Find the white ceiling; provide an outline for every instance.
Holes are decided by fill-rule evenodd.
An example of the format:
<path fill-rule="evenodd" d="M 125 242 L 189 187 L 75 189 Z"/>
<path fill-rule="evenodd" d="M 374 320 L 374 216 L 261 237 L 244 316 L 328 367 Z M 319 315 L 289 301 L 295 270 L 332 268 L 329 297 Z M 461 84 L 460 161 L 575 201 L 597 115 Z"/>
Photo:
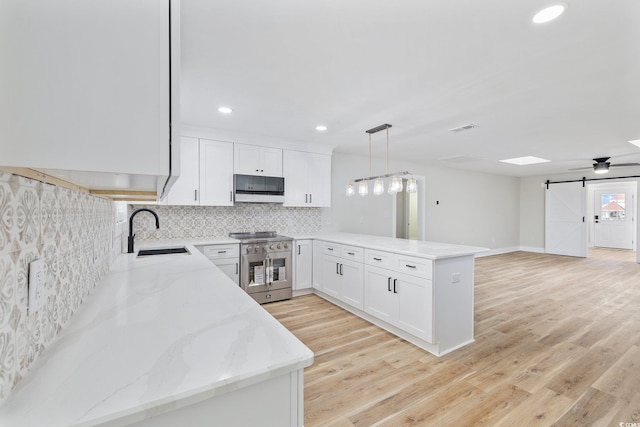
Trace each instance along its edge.
<path fill-rule="evenodd" d="M 532 24 L 531 17 L 549 1 L 523 0 L 181 0 L 182 67 L 181 102 L 183 124 L 282 138 L 294 142 L 335 145 L 337 152 L 368 155 L 367 129 L 390 122 L 390 157 L 428 164 L 517 176 L 568 172 L 569 168 L 589 166 L 593 157 L 612 157 L 611 162 L 640 162 L 640 150 L 626 141 L 640 138 L 640 0 L 566 0 L 567 10 L 560 18 L 544 25 Z M 525 156 L 548 158 L 550 163 L 526 166 L 507 165 L 497 160 Z M 384 133 L 374 134 L 374 151 L 384 152 Z M 479 127 L 458 134 L 447 130 L 470 122 Z M 216 112 L 221 104 L 235 109 L 230 116 Z M 640 174 L 640 167 L 623 168 L 629 174 Z M 314 129 L 319 123 L 329 127 L 323 134 Z"/>

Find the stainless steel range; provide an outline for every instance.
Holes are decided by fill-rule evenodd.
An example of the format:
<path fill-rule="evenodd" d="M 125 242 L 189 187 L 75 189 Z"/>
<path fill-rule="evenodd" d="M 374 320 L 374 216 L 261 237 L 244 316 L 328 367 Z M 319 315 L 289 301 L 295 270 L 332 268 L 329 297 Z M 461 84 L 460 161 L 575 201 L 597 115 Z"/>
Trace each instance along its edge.
<path fill-rule="evenodd" d="M 274 231 L 248 233 L 244 232 L 230 233 L 229 237 L 240 240 L 240 286 L 260 304 L 292 298 L 292 238 L 279 235 Z"/>

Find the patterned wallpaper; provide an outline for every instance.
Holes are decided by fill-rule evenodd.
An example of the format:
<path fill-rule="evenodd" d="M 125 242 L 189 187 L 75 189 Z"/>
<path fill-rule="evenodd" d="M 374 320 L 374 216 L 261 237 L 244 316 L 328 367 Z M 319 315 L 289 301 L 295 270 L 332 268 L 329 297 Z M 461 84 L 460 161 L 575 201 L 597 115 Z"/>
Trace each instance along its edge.
<path fill-rule="evenodd" d="M 320 231 L 322 223 L 321 208 L 294 208 L 270 205 L 249 204 L 229 207 L 191 206 L 135 205 L 129 205 L 129 215 L 136 209 L 144 207 L 152 209 L 158 214 L 160 222 L 160 229 L 156 230 L 152 215 L 148 213 L 141 213 L 134 218 L 134 231 L 137 239 L 149 240 L 160 239 L 214 237 L 226 237 L 231 231 L 277 231 L 280 235 L 316 233 Z"/>
<path fill-rule="evenodd" d="M 106 274 L 120 250 L 120 244 L 113 246 L 116 229 L 113 202 L 87 194 L 47 184 L 0 171 L 0 401 L 4 399 L 26 373 L 34 362 L 43 352 L 102 277 Z M 38 311 L 32 314 L 27 312 L 28 292 L 28 264 L 39 257 L 45 259 L 45 266 L 47 303 Z M 94 263 L 94 247 L 97 257 Z"/>

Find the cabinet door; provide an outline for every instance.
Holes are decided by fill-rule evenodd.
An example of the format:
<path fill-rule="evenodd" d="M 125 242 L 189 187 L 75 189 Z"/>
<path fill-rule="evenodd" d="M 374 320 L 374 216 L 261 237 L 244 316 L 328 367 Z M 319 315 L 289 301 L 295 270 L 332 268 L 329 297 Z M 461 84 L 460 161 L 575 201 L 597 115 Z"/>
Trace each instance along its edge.
<path fill-rule="evenodd" d="M 308 181 L 307 191 L 309 195 L 309 206 L 320 207 L 327 207 L 331 206 L 331 156 L 327 155 L 308 153 L 307 171 L 308 177 Z"/>
<path fill-rule="evenodd" d="M 341 279 L 340 296 L 343 301 L 361 310 L 364 308 L 364 272 L 363 265 L 360 263 L 342 259 L 339 270 Z"/>
<path fill-rule="evenodd" d="M 429 342 L 433 339 L 432 281 L 427 279 L 421 278 L 399 273 L 395 273 L 396 282 L 392 284 L 392 290 L 397 298 L 398 309 L 395 324 L 400 328 L 412 334 Z"/>
<path fill-rule="evenodd" d="M 234 173 L 238 174 L 255 175 L 260 173 L 260 147 L 252 145 L 240 144 L 235 143 L 234 146 Z"/>
<path fill-rule="evenodd" d="M 182 137 L 180 141 L 180 176 L 176 181 L 171 189 L 167 198 L 169 205 L 199 205 L 199 143 L 197 138 Z"/>
<path fill-rule="evenodd" d="M 169 1 L 155 1 L 105 0 L 80 3 L 74 0 L 18 1 L 2 2 L 2 38 L 12 37 L 0 44 L 2 63 L 3 94 L 0 98 L 0 125 L 3 141 L 1 163 L 6 166 L 148 175 L 167 175 L 169 163 Z M 179 35 L 179 21 L 173 21 L 171 31 Z M 174 50 L 171 57 L 180 58 L 180 51 Z M 172 120 L 180 122 L 175 114 Z M 171 83 L 177 87 L 178 79 Z"/>
<path fill-rule="evenodd" d="M 283 177 L 283 150 L 278 148 L 260 147 L 260 162 L 261 160 L 260 168 L 261 174 L 268 176 L 272 176 Z"/>
<path fill-rule="evenodd" d="M 308 202 L 309 198 L 308 185 L 308 174 L 307 153 L 289 150 L 284 150 L 283 155 L 283 169 L 285 181 L 285 197 L 284 206 L 304 207 L 309 206 Z"/>
<path fill-rule="evenodd" d="M 239 259 L 219 259 L 217 260 L 213 260 L 213 263 L 219 268 L 237 285 L 239 284 Z"/>
<path fill-rule="evenodd" d="M 293 287 L 294 290 L 307 289 L 312 287 L 312 264 L 313 260 L 312 242 L 311 240 L 296 240 L 294 248 L 295 268 L 295 279 Z"/>
<path fill-rule="evenodd" d="M 310 207 L 329 207 L 331 199 L 331 156 L 320 154 L 302 152 L 290 150 L 283 150 L 283 171 L 285 179 L 285 206 Z"/>
<path fill-rule="evenodd" d="M 391 285 L 394 273 L 390 270 L 369 266 L 364 266 L 365 276 L 364 311 L 382 320 L 392 324 L 396 316 L 397 306 Z"/>
<path fill-rule="evenodd" d="M 233 143 L 200 139 L 200 171 L 199 175 L 200 201 L 200 205 L 217 206 L 229 206 L 233 205 Z"/>
<path fill-rule="evenodd" d="M 243 144 L 234 144 L 234 173 L 238 174 L 255 175 L 276 176 L 281 177 L 283 172 L 282 169 L 282 149 Z"/>
<path fill-rule="evenodd" d="M 322 289 L 325 293 L 334 297 L 339 298 L 340 292 L 340 284 L 341 282 L 339 274 L 339 270 L 340 258 L 325 255 L 322 260 Z"/>
<path fill-rule="evenodd" d="M 317 240 L 313 240 L 313 258 L 312 279 L 313 287 L 314 289 L 323 290 L 322 285 L 322 241 Z"/>

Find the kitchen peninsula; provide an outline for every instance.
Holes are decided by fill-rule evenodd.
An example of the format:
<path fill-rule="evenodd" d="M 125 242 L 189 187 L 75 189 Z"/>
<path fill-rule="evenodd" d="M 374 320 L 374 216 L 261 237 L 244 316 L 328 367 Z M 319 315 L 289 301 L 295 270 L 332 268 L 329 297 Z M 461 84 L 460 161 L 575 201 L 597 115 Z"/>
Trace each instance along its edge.
<path fill-rule="evenodd" d="M 173 426 L 178 425 L 303 426 L 303 369 L 313 362 L 313 353 L 226 276 L 192 245 L 186 244 L 190 254 L 164 255 L 137 258 L 135 254 L 121 254 L 107 276 L 88 298 L 71 321 L 0 408 L 0 425 L 5 426 Z M 230 239 L 213 239 L 211 241 L 224 243 Z M 247 410 L 247 401 L 251 401 L 251 410 Z"/>
<path fill-rule="evenodd" d="M 313 236 L 313 288 L 315 293 L 335 304 L 438 356 L 446 354 L 474 341 L 474 255 L 488 250 L 487 248 L 350 233 L 332 233 Z"/>

